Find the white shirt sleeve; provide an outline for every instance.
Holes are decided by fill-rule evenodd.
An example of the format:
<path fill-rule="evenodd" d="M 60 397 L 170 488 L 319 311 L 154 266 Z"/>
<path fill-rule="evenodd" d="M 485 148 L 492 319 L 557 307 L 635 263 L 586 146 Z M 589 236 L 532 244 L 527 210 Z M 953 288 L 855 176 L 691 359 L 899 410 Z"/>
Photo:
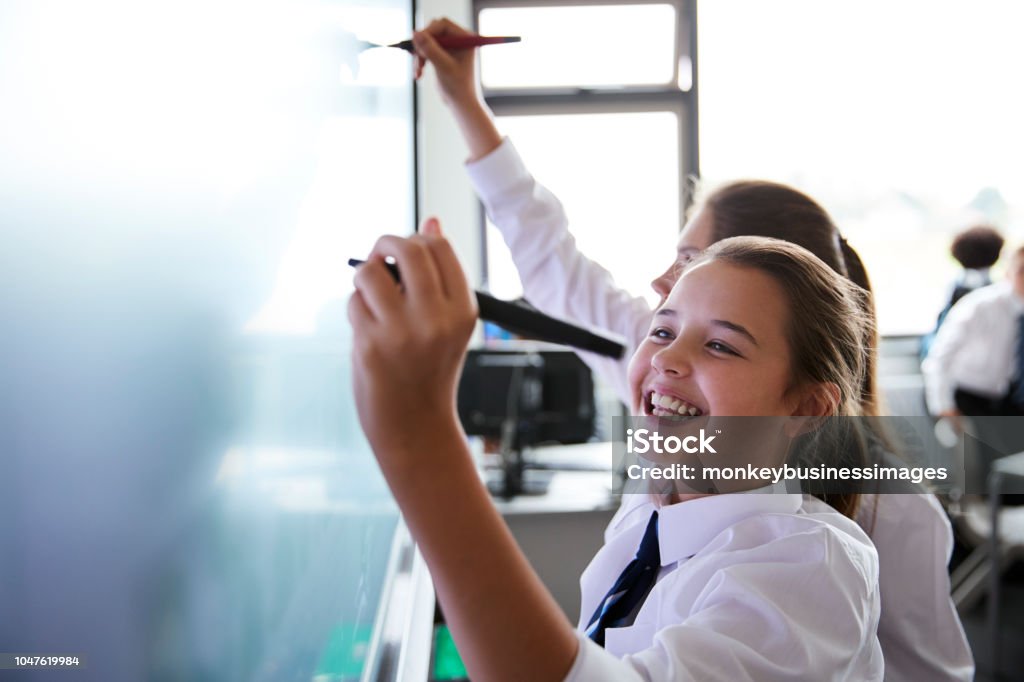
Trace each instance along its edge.
<path fill-rule="evenodd" d="M 922 367 L 925 380 L 929 408 L 934 413 L 955 407 L 954 393 L 958 387 L 976 394 L 996 399 L 1006 396 L 1018 369 L 1017 347 L 1019 320 L 1024 311 L 1024 301 L 1018 298 L 1007 281 L 978 289 L 968 294 L 951 308 Z"/>
<path fill-rule="evenodd" d="M 568 221 L 562 205 L 554 195 L 533 178 L 507 137 L 497 149 L 481 159 L 467 164 L 469 177 L 491 220 L 498 228 L 509 248 L 523 284 L 525 297 L 541 311 L 619 335 L 625 340 L 627 348 L 623 357 L 617 360 L 584 353 L 579 354 L 613 388 L 628 406 L 631 400 L 626 379 L 628 362 L 633 352 L 646 333 L 652 314 L 648 302 L 617 287 L 608 271 L 581 253 L 568 229 Z"/>
<path fill-rule="evenodd" d="M 977 308 L 971 299 L 966 299 L 951 308 L 938 333 L 934 342 L 922 364 L 922 374 L 925 382 L 926 400 L 929 409 L 934 416 L 956 408 L 954 397 L 956 385 L 953 367 L 957 354 L 962 351 L 969 338 Z"/>
<path fill-rule="evenodd" d="M 564 682 L 643 682 L 647 679 L 637 670 L 623 660 L 616 657 L 598 645 L 583 633 L 576 631 L 579 642 L 579 648 L 572 667 L 566 677 Z"/>
<path fill-rule="evenodd" d="M 863 516 L 858 514 L 858 523 L 873 527 L 872 538 L 879 555 L 879 585 L 882 607 L 878 635 L 884 650 L 886 682 L 915 682 L 922 680 L 969 682 L 974 676 L 974 660 L 958 614 L 950 596 L 950 582 L 947 566 L 953 550 L 953 534 L 947 516 L 933 494 L 881 494 L 862 498 Z"/>

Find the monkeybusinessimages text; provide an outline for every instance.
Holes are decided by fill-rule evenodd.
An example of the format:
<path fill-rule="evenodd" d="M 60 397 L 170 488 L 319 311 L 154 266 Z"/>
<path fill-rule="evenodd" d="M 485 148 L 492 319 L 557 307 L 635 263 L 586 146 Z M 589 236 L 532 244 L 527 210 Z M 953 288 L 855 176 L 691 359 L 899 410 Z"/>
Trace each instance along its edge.
<path fill-rule="evenodd" d="M 875 463 L 869 466 L 832 466 L 822 462 L 812 466 L 793 466 L 786 464 L 775 466 L 758 466 L 750 463 L 740 466 L 713 466 L 713 457 L 716 453 L 714 442 L 716 435 L 709 435 L 701 428 L 699 434 L 682 437 L 673 435 L 665 436 L 648 429 L 626 429 L 626 453 L 632 455 L 677 455 L 681 453 L 712 456 L 701 460 L 701 466 L 676 462 L 660 464 L 645 460 L 627 465 L 625 473 L 630 480 L 675 480 L 679 481 L 740 480 L 760 481 L 768 485 L 792 480 L 879 481 L 910 481 L 917 484 L 926 481 L 946 481 L 950 474 L 946 467 L 914 467 L 886 466 Z"/>

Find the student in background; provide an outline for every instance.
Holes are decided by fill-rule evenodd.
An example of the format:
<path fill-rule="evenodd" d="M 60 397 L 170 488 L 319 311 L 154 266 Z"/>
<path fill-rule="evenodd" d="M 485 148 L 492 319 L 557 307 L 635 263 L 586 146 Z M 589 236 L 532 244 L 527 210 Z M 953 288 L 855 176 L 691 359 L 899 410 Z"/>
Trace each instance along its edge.
<path fill-rule="evenodd" d="M 578 320 L 622 335 L 633 349 L 645 338 L 653 313 L 646 301 L 616 287 L 608 271 L 579 253 L 568 227 L 568 220 L 558 199 L 532 177 L 509 140 L 498 133 L 493 118 L 477 92 L 473 51 L 444 51 L 431 36 L 465 31 L 448 20 L 437 20 L 413 37 L 420 56 L 417 77 L 428 60 L 434 65 L 443 99 L 451 110 L 470 149 L 469 176 L 488 213 L 509 246 L 528 299 L 546 313 Z M 970 680 L 973 676 L 973 659 L 951 598 L 947 565 L 953 549 L 952 529 L 943 510 L 933 495 L 867 495 L 856 518 L 878 547 L 883 610 L 878 634 L 886 657 L 886 680 Z M 804 246 L 834 270 L 870 292 L 870 284 L 861 261 L 820 206 L 807 196 L 781 184 L 759 181 L 730 183 L 709 195 L 693 213 L 681 233 L 672 263 L 651 285 L 664 298 L 687 263 L 711 244 L 732 236 L 755 235 L 779 238 Z M 860 396 L 862 414 L 879 414 L 875 376 L 877 335 L 872 325 L 865 345 L 869 360 Z M 629 403 L 626 362 L 584 355 L 584 359 Z M 634 510 L 624 503 L 606 531 L 606 540 L 618 532 Z M 865 299 L 866 311 L 874 315 L 870 297 Z"/>
<path fill-rule="evenodd" d="M 962 269 L 953 284 L 948 301 L 938 316 L 935 329 L 921 338 L 921 356 L 922 360 L 926 357 L 944 320 L 953 306 L 967 294 L 974 290 L 991 284 L 990 268 L 998 261 L 1004 242 L 1002 235 L 992 227 L 985 225 L 976 225 L 957 234 L 951 244 L 951 256 L 960 263 Z"/>
<path fill-rule="evenodd" d="M 963 416 L 976 417 L 974 436 L 997 453 L 1010 454 L 1024 450 L 1024 432 L 1018 419 L 993 419 L 993 417 L 1024 417 L 1024 246 L 1014 252 L 1009 264 L 1006 281 L 983 287 L 967 294 L 949 311 L 922 366 L 929 410 L 936 416 L 950 420 L 958 432 L 964 432 Z M 1003 495 L 1003 504 L 1024 505 L 1024 494 Z M 989 462 L 982 462 L 982 472 L 987 473 Z"/>
<path fill-rule="evenodd" d="M 575 633 L 519 551 L 479 479 L 455 411 L 458 371 L 477 315 L 472 296 L 450 246 L 441 237 L 422 235 L 407 239 L 382 237 L 357 275 L 349 312 L 354 330 L 354 383 L 361 422 L 412 534 L 428 564 L 445 614 L 471 677 L 476 680 L 790 680 L 881 680 L 884 663 L 875 633 L 879 615 L 876 551 L 855 522 L 822 502 L 796 494 L 677 494 L 658 506 L 643 494 L 650 513 L 602 547 L 584 574 L 580 625 Z M 802 416 L 857 415 L 864 365 L 863 341 L 873 323 L 859 299 L 866 295 L 802 248 L 776 240 L 737 238 L 718 243 L 696 258 L 674 286 L 634 356 L 629 373 L 633 412 L 660 415 L 650 402 L 652 390 L 695 406 L 698 419 L 734 415 L 779 416 L 780 436 Z M 385 268 L 385 258 L 394 258 L 404 281 L 398 286 Z M 851 515 L 859 500 L 849 494 L 842 508 Z"/>
<path fill-rule="evenodd" d="M 980 288 L 964 296 L 949 312 L 922 367 L 926 384 L 928 405 L 933 415 L 952 419 L 958 426 L 960 416 L 1024 416 L 1024 246 L 1014 252 L 1007 271 L 1007 281 Z"/>

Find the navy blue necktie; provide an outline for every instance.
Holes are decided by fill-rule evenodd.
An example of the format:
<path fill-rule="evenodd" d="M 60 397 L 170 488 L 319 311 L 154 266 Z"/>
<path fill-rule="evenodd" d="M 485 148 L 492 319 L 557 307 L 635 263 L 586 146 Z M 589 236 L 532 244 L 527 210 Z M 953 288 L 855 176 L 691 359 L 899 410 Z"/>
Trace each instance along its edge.
<path fill-rule="evenodd" d="M 658 512 L 653 511 L 635 558 L 628 564 L 600 604 L 591 618 L 586 631 L 588 637 L 603 647 L 605 643 L 605 629 L 629 625 L 629 620 L 655 583 L 660 566 L 660 552 L 658 540 Z"/>
<path fill-rule="evenodd" d="M 1017 319 L 1016 354 L 1016 365 L 1010 396 L 1010 400 L 1014 405 L 1019 407 L 1024 406 L 1024 315 L 1020 315 Z"/>

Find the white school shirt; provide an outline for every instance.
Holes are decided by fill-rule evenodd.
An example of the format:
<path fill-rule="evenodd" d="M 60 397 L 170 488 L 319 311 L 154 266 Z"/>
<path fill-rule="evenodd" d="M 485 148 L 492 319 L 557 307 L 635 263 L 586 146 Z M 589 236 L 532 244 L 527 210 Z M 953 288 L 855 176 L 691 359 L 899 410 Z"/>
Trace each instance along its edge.
<path fill-rule="evenodd" d="M 581 645 L 566 681 L 641 680 L 883 680 L 883 659 L 876 632 L 880 609 L 877 587 L 877 555 L 869 539 L 858 526 L 823 503 L 797 494 L 717 494 L 659 508 L 659 544 L 662 566 L 657 581 L 629 627 L 606 629 L 603 649 L 584 635 L 589 618 L 636 552 L 654 506 L 647 495 L 636 495 L 628 522 L 600 550 L 581 577 L 582 601 L 578 635 Z"/>
<path fill-rule="evenodd" d="M 1024 312 L 1024 303 L 1014 294 L 1009 282 L 1000 282 L 976 290 L 966 295 L 950 309 L 922 366 L 929 409 L 934 415 L 955 408 L 954 391 L 958 387 L 977 394 L 998 399 L 1006 396 L 1017 367 L 1016 350 L 1018 319 Z"/>
<path fill-rule="evenodd" d="M 491 220 L 500 230 L 522 279 L 525 296 L 542 311 L 555 316 L 572 319 L 624 336 L 628 351 L 620 361 L 581 352 L 581 357 L 607 382 L 614 387 L 627 406 L 631 403 L 626 376 L 630 356 L 648 332 L 652 311 L 644 298 L 634 297 L 615 286 L 609 272 L 580 253 L 568 229 L 568 220 L 558 199 L 531 176 L 511 142 L 506 138 L 496 150 L 467 166 L 468 175 Z M 947 566 L 953 547 L 952 531 L 947 517 L 932 495 L 885 495 L 877 496 L 877 521 L 874 517 L 875 501 L 865 495 L 857 522 L 871 535 L 880 556 L 879 586 L 882 602 L 879 638 L 886 657 L 886 681 L 895 682 L 926 680 L 973 680 L 974 661 L 950 594 Z M 652 272 L 660 271 L 672 254 L 652 257 Z"/>

